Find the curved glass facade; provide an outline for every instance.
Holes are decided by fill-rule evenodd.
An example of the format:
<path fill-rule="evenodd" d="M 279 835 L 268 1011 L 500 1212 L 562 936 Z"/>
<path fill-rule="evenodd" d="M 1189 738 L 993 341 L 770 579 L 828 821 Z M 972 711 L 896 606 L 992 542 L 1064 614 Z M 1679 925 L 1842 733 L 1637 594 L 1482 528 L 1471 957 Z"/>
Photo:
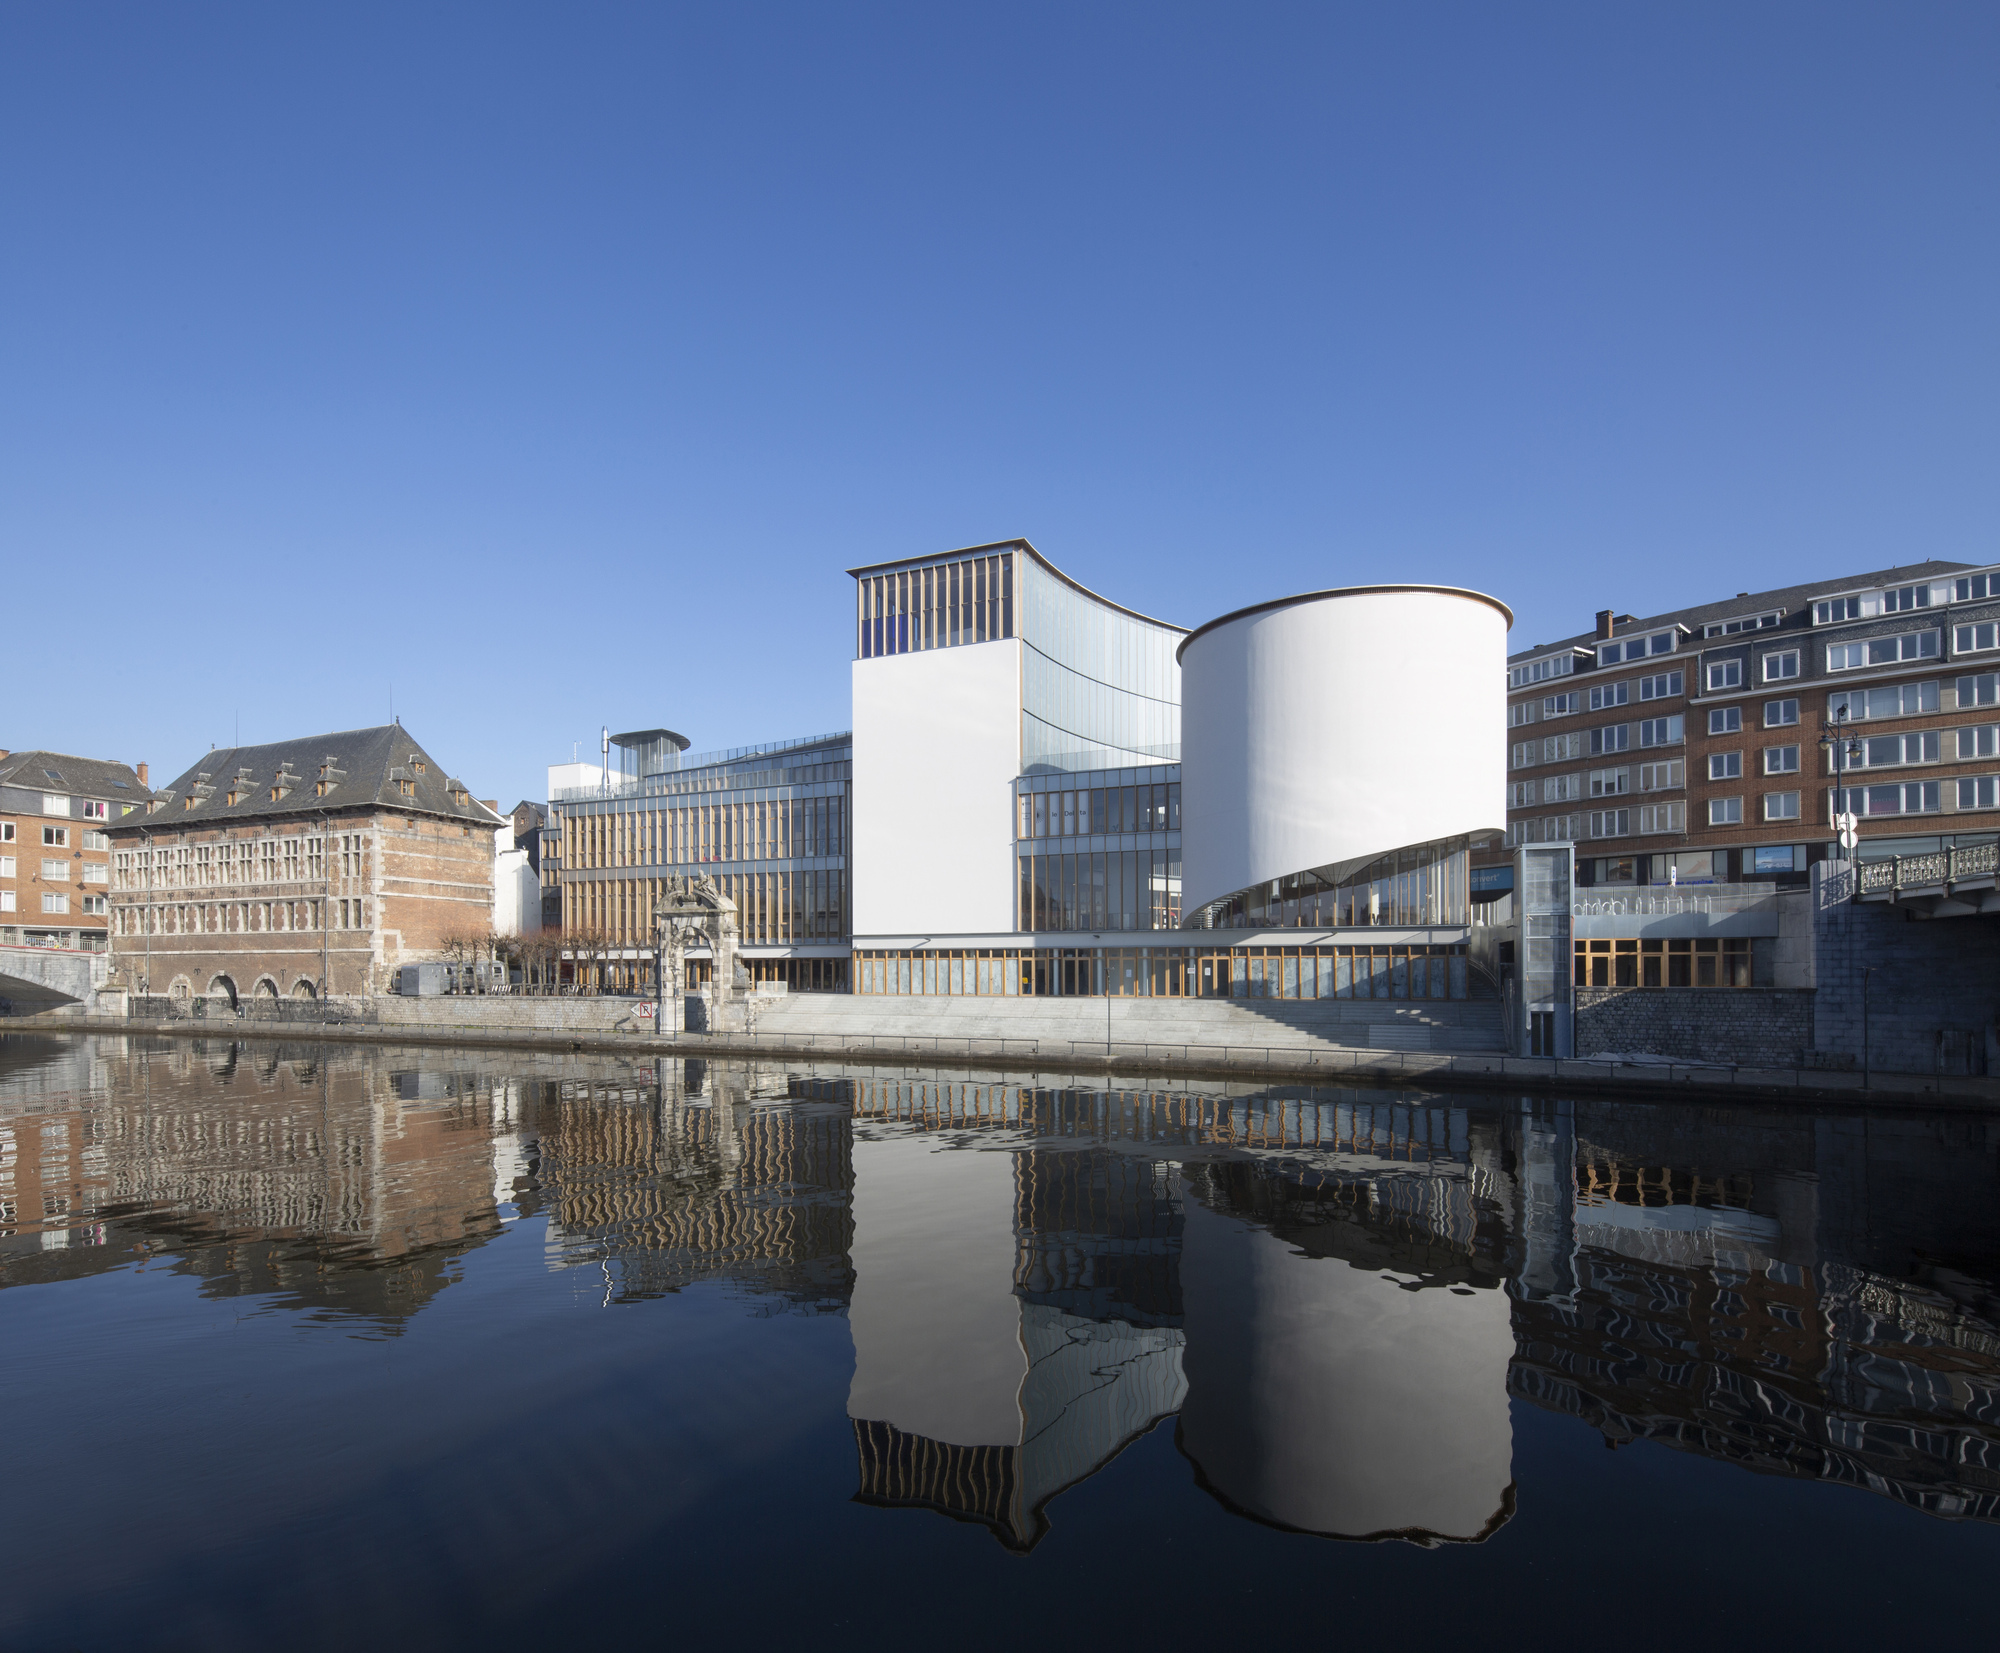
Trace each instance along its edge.
<path fill-rule="evenodd" d="M 1022 771 L 1091 769 L 1178 761 L 1180 750 L 1180 670 L 1174 651 L 1187 632 L 1122 611 L 1072 586 L 1032 556 L 1022 557 L 1023 656 Z"/>
<path fill-rule="evenodd" d="M 1189 917 L 1186 927 L 1201 929 L 1256 929 L 1388 926 L 1406 928 L 1463 926 L 1469 922 L 1469 837 L 1459 837 L 1387 852 L 1376 858 L 1309 870 L 1259 884 L 1208 904 Z"/>

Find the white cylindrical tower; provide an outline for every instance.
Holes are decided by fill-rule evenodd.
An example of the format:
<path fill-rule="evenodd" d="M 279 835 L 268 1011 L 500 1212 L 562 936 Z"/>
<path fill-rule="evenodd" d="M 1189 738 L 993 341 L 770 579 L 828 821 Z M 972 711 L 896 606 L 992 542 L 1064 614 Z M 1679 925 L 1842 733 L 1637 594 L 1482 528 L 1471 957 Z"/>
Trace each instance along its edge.
<path fill-rule="evenodd" d="M 1248 888 L 1317 868 L 1363 862 L 1393 850 L 1504 829 L 1506 817 L 1506 638 L 1513 614 L 1495 597 L 1443 586 L 1383 585 L 1313 592 L 1240 610 L 1200 626 L 1182 643 L 1184 912 Z"/>

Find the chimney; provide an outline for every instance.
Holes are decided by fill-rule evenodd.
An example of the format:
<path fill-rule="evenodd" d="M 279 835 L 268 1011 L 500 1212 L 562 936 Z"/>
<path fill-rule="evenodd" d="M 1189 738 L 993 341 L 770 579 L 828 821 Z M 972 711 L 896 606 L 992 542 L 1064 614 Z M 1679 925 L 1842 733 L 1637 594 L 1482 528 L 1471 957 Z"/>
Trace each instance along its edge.
<path fill-rule="evenodd" d="M 495 814 L 499 814 L 497 802 L 497 798 L 493 800 L 479 800 L 483 807 Z"/>
<path fill-rule="evenodd" d="M 1610 639 L 1613 635 L 1614 610 L 1608 609 L 1596 612 L 1596 637 L 1601 640 Z"/>
<path fill-rule="evenodd" d="M 11 755 L 9 749 L 0 749 L 0 761 Z"/>
<path fill-rule="evenodd" d="M 148 773 L 148 764 L 142 761 L 136 765 L 136 776 L 141 787 L 149 788 Z"/>

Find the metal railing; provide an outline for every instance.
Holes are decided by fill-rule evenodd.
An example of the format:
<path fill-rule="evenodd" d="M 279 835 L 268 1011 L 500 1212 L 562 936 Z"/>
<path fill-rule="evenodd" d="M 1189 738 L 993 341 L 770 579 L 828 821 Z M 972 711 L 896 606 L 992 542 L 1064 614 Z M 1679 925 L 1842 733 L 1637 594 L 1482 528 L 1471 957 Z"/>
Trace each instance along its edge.
<path fill-rule="evenodd" d="M 1988 843 L 1861 863 L 1859 870 L 1859 893 L 1864 896 L 1871 893 L 1942 887 L 1974 879 L 1994 877 L 2000 865 L 2000 843 Z"/>

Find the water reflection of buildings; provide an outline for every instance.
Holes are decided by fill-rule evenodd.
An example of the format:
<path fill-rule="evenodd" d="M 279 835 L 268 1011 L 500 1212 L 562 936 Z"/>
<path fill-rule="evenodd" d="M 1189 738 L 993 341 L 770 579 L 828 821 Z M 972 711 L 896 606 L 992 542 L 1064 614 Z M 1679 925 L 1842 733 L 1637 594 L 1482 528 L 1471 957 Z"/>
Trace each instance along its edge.
<path fill-rule="evenodd" d="M 1244 1099 L 1037 1092 L 1007 1086 L 857 1083 L 854 1417 L 864 1501 L 924 1506 L 989 1524 L 1009 1547 L 1027 1549 L 1047 1530 L 1046 1504 L 1170 1414 L 1202 1483 L 1233 1509 L 1271 1523 L 1337 1536 L 1477 1539 L 1504 1521 L 1512 1499 L 1505 1373 L 1512 1344 L 1500 1282 L 1505 1253 L 1492 1143 L 1463 1109 L 1270 1093 Z M 1283 1157 L 1240 1158 L 1252 1145 Z"/>
<path fill-rule="evenodd" d="M 852 1170 L 847 1109 L 832 1098 L 817 1100 L 810 1084 L 788 1088 L 783 1076 L 699 1062 L 662 1062 L 651 1085 L 568 1080 L 552 1087 L 554 1104 L 543 1111 L 537 1142 L 537 1198 L 549 1215 L 548 1242 L 552 1267 L 604 1266 L 609 1298 L 623 1300 L 662 1295 L 701 1280 L 721 1280 L 779 1303 L 818 1311 L 844 1308 L 852 1278 L 850 1262 Z"/>
<path fill-rule="evenodd" d="M 145 1256 L 227 1294 L 395 1327 L 454 1279 L 456 1261 L 516 1214 L 546 1213 L 551 1263 L 622 1299 L 719 1281 L 766 1308 L 848 1312 L 856 1354 L 849 1399 L 862 1499 L 977 1520 L 1018 1551 L 1047 1531 L 1051 1500 L 1169 1418 L 1199 1482 L 1236 1513 L 1312 1534 L 1436 1543 L 1490 1535 L 1514 1507 L 1510 1398 L 1583 1419 L 1614 1444 L 1644 1439 L 1761 1472 L 1851 1485 L 1945 1518 L 2000 1520 L 1999 1122 L 1973 1117 L 1842 1117 L 1545 1103 L 1466 1108 L 1419 1096 L 1278 1090 L 1236 1096 L 1050 1091 L 996 1083 L 800 1078 L 719 1064 L 580 1080 L 590 1066 L 548 1062 L 538 1080 L 422 1068 L 394 1055 L 344 1052 L 322 1066 L 310 1046 L 0 1040 L 0 1285 L 86 1275 Z"/>
<path fill-rule="evenodd" d="M 1769 1473 L 1860 1487 L 1945 1518 L 2000 1519 L 2000 1311 L 1990 1271 L 2000 1251 L 2000 1208 L 1994 1200 L 2000 1124 L 1983 1119 L 1744 1117 L 1688 1131 L 1690 1111 L 1577 1105 L 1539 1126 L 1573 1176 L 1568 1232 L 1548 1234 L 1549 1276 L 1516 1288 L 1517 1353 L 1508 1384 L 1521 1399 L 1589 1421 L 1614 1446 L 1641 1438 Z"/>
<path fill-rule="evenodd" d="M 366 1316 L 390 1328 L 442 1289 L 457 1254 L 497 1230 L 492 1149 L 495 1123 L 511 1106 L 507 1090 L 454 1075 L 417 1075 L 377 1061 L 322 1065 L 310 1046 L 99 1039 L 84 1043 L 9 1038 L 0 1054 L 0 1285 L 78 1277 L 162 1253 L 174 1270 L 199 1277 L 208 1296 L 267 1296 L 275 1302 Z"/>

